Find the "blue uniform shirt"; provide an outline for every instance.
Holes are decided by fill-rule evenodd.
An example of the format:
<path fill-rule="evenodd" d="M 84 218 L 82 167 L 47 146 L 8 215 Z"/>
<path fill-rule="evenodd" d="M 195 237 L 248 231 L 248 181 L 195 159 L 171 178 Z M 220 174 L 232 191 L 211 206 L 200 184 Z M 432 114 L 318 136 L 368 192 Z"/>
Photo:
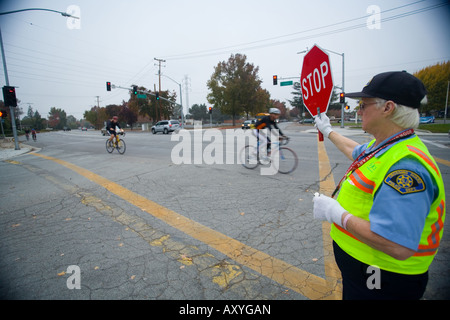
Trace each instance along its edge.
<path fill-rule="evenodd" d="M 403 158 L 394 164 L 390 169 L 386 177 L 374 196 L 374 201 L 369 216 L 371 230 L 381 236 L 393 242 L 413 250 L 417 250 L 425 222 L 426 216 L 428 215 L 431 205 L 438 193 L 438 189 L 431 175 L 428 171 L 419 161 L 414 158 Z M 398 172 L 405 172 L 411 175 L 413 179 L 421 182 L 420 191 L 410 193 L 406 192 L 402 193 L 400 187 L 394 184 L 393 186 L 386 183 L 390 176 L 394 175 Z M 354 159 L 364 150 L 367 149 L 368 143 L 355 147 L 352 155 Z M 379 152 L 376 157 L 389 150 L 390 146 Z M 384 141 L 380 146 L 387 142 L 391 137 Z M 405 177 L 411 179 L 407 174 Z"/>

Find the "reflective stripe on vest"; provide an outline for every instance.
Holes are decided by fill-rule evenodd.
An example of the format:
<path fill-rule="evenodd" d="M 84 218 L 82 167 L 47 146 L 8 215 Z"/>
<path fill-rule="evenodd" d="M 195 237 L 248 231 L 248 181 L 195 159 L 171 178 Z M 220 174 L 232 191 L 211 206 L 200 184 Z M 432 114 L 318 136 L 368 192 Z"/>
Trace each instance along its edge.
<path fill-rule="evenodd" d="M 424 160 L 427 164 L 431 166 L 438 176 L 440 176 L 440 173 L 433 161 L 422 151 L 410 145 L 406 145 L 408 149 L 416 154 Z"/>
<path fill-rule="evenodd" d="M 353 183 L 353 184 L 361 190 L 367 193 L 372 194 L 375 188 L 375 182 L 374 182 L 370 180 L 366 177 L 364 175 L 359 169 L 356 169 L 349 177 L 349 178 Z"/>
<path fill-rule="evenodd" d="M 436 222 L 430 226 L 432 230 L 427 238 L 428 245 L 419 245 L 418 249 L 414 256 L 427 256 L 435 254 L 439 246 L 441 238 L 440 237 L 440 232 L 443 228 L 444 224 L 443 219 L 445 204 L 444 200 L 442 200 L 436 210 L 438 214 L 438 218 Z"/>

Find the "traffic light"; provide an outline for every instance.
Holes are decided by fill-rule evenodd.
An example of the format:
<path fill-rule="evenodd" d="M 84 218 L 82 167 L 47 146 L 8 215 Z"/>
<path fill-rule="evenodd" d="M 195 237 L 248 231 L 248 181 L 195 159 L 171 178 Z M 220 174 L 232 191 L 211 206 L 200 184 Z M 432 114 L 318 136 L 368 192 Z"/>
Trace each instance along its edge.
<path fill-rule="evenodd" d="M 3 116 L 3 114 L 1 110 L 0 112 L 0 118 L 4 117 Z"/>
<path fill-rule="evenodd" d="M 340 103 L 344 103 L 345 101 L 345 93 L 341 92 L 340 95 Z"/>
<path fill-rule="evenodd" d="M 212 107 L 209 107 L 209 114 L 212 114 Z"/>
<path fill-rule="evenodd" d="M 157 100 L 161 99 L 159 97 L 159 92 L 155 92 L 156 101 Z"/>
<path fill-rule="evenodd" d="M 111 82 L 106 82 L 106 85 L 107 91 L 111 91 Z"/>
<path fill-rule="evenodd" d="M 133 86 L 133 94 L 136 95 L 138 94 L 138 87 L 137 86 Z"/>
<path fill-rule="evenodd" d="M 278 81 L 277 75 L 274 75 L 273 78 L 273 85 L 277 85 Z"/>
<path fill-rule="evenodd" d="M 3 88 L 4 104 L 5 106 L 16 107 L 17 105 L 17 101 L 15 92 L 15 88 L 11 86 L 4 86 Z"/>
<path fill-rule="evenodd" d="M 347 104 L 345 107 L 345 111 L 346 109 L 348 111 L 350 108 Z"/>

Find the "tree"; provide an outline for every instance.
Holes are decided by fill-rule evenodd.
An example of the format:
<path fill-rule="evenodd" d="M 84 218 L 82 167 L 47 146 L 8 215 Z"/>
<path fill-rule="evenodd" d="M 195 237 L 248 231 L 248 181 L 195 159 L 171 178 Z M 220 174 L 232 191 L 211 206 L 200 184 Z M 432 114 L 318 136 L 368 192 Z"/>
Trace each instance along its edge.
<path fill-rule="evenodd" d="M 77 127 L 77 120 L 73 115 L 69 115 L 67 118 L 67 126 L 72 129 L 78 128 Z"/>
<path fill-rule="evenodd" d="M 44 118 L 43 120 L 39 112 L 37 110 L 34 112 L 33 119 L 33 125 L 36 130 L 40 130 L 44 128 Z"/>
<path fill-rule="evenodd" d="M 106 112 L 106 108 L 102 107 L 99 107 L 95 106 L 97 107 L 92 107 L 91 110 L 87 111 L 84 112 L 83 117 L 88 121 L 98 130 L 102 128 L 104 126 L 104 122 L 108 120 L 108 117 Z"/>
<path fill-rule="evenodd" d="M 200 104 L 202 105 L 195 104 L 190 108 L 189 109 L 189 114 L 191 114 L 193 119 L 196 120 L 202 120 L 207 117 L 207 108 L 206 104 Z"/>
<path fill-rule="evenodd" d="M 48 124 L 51 128 L 56 129 L 63 129 L 64 126 L 66 126 L 67 119 L 66 112 L 63 110 L 58 108 L 52 107 L 50 110 L 48 118 Z"/>
<path fill-rule="evenodd" d="M 120 107 L 119 118 L 120 119 L 121 119 L 128 125 L 132 128 L 134 123 L 136 123 L 137 119 L 137 112 L 129 108 L 126 102 L 123 102 L 122 106 Z"/>
<path fill-rule="evenodd" d="M 307 112 L 306 108 L 304 107 L 301 88 L 300 82 L 294 82 L 293 87 L 294 91 L 290 93 L 293 95 L 293 100 L 288 100 L 290 104 L 298 110 L 298 114 L 300 114 L 302 118 L 304 117 L 303 113 Z"/>
<path fill-rule="evenodd" d="M 156 100 L 156 97 L 152 95 L 147 95 L 144 99 L 136 97 L 138 96 L 133 94 L 135 93 L 130 92 L 130 98 L 128 102 L 128 107 L 134 112 L 138 109 L 138 113 L 144 116 L 147 116 L 155 121 L 162 119 L 170 119 L 174 112 L 174 105 L 171 103 L 163 99 Z M 159 92 L 160 98 L 164 98 L 171 101 L 176 101 L 177 96 L 175 92 L 170 93 L 168 90 Z M 150 91 L 143 87 L 139 87 L 138 90 L 143 91 Z"/>
<path fill-rule="evenodd" d="M 427 90 L 427 104 L 421 107 L 421 112 L 429 114 L 429 113 L 434 112 L 441 111 L 445 109 L 446 97 L 447 93 L 448 81 L 450 81 L 450 61 L 443 63 L 439 63 L 435 65 L 427 67 L 413 74 L 421 80 L 424 84 Z"/>
<path fill-rule="evenodd" d="M 246 56 L 241 54 L 231 55 L 228 61 L 219 62 L 206 86 L 211 90 L 207 97 L 208 102 L 214 105 L 214 107 L 219 109 L 222 114 L 228 114 L 232 116 L 233 122 L 235 126 L 235 116 L 245 114 L 255 114 L 268 108 L 270 96 L 269 93 L 261 88 L 261 81 L 258 76 L 259 68 L 251 64 L 246 62 Z"/>
<path fill-rule="evenodd" d="M 111 104 L 112 105 L 107 105 L 105 108 L 106 116 L 107 114 L 108 119 L 110 119 L 114 116 L 118 116 L 120 112 L 121 108 L 119 105 Z"/>

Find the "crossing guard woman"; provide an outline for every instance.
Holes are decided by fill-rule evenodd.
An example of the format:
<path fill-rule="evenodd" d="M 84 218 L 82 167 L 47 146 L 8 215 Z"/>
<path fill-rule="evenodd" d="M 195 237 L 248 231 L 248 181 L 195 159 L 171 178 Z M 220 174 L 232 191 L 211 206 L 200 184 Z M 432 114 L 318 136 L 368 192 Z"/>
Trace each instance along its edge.
<path fill-rule="evenodd" d="M 333 131 L 328 118 L 325 114 L 315 118 L 316 127 L 326 136 L 353 162 L 331 197 L 316 194 L 314 198 L 314 218 L 333 222 L 331 232 L 336 262 L 342 272 L 343 288 L 343 299 L 420 299 L 425 291 L 428 278 L 428 269 L 438 249 L 443 233 L 445 214 L 445 197 L 443 179 L 436 163 L 427 148 L 414 132 L 419 122 L 419 107 L 427 92 L 421 81 L 407 72 L 386 72 L 377 75 L 359 92 L 346 94 L 346 97 L 361 99 L 360 110 L 363 130 L 373 135 L 375 139 L 366 144 L 362 145 Z M 379 271 L 379 286 L 368 285 L 375 271 L 374 267 Z M 338 193 L 337 199 L 332 198 Z"/>

